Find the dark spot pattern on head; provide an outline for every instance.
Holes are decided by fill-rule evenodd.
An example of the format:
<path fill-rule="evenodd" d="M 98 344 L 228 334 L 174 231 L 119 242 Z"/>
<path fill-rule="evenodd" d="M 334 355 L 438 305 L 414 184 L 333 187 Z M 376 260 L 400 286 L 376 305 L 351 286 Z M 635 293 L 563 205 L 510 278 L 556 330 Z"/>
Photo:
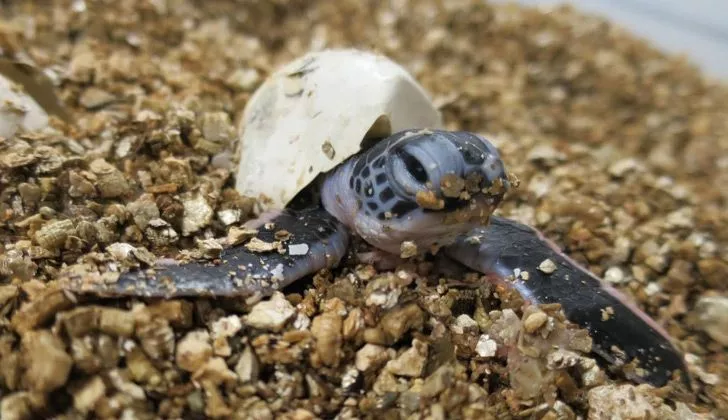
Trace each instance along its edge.
<path fill-rule="evenodd" d="M 376 175 L 375 180 L 376 185 L 380 186 L 384 184 L 387 180 L 387 177 L 385 173 L 378 173 L 380 174 Z"/>

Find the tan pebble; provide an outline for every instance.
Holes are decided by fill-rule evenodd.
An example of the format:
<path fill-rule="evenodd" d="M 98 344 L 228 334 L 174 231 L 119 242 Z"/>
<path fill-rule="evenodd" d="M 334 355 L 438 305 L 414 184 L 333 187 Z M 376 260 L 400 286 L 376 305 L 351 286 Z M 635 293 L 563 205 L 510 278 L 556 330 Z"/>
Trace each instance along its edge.
<path fill-rule="evenodd" d="M 614 311 L 613 307 L 609 306 L 601 309 L 601 321 L 605 321 L 609 320 L 614 313 Z"/>
<path fill-rule="evenodd" d="M 154 318 L 149 323 L 139 326 L 136 330 L 136 335 L 145 353 L 151 358 L 158 361 L 167 360 L 174 354 L 175 342 L 174 333 L 167 320 L 159 318 Z"/>
<path fill-rule="evenodd" d="M 192 375 L 192 379 L 200 383 L 211 383 L 216 385 L 226 383 L 230 384 L 237 381 L 237 375 L 229 369 L 223 358 L 218 357 L 214 357 L 209 359 Z"/>
<path fill-rule="evenodd" d="M 141 348 L 136 346 L 126 353 L 126 363 L 132 378 L 135 382 L 144 384 L 145 383 L 153 384 L 160 380 L 161 375 L 158 369 L 154 366 Z"/>
<path fill-rule="evenodd" d="M 337 313 L 333 312 L 326 312 L 313 319 L 311 328 L 311 332 L 316 340 L 315 349 L 312 361 L 315 365 L 317 361 L 326 366 L 337 366 L 343 354 L 341 347 L 343 341 L 342 332 L 343 321 L 341 316 Z"/>
<path fill-rule="evenodd" d="M 62 313 L 58 315 L 58 320 L 68 335 L 72 337 L 77 337 L 85 335 L 97 329 L 99 321 L 99 307 L 88 306 L 90 307 L 84 307 L 76 308 L 70 311 Z"/>
<path fill-rule="evenodd" d="M 664 401 L 653 388 L 647 385 L 627 385 L 604 385 L 593 388 L 588 392 L 589 414 L 588 419 L 609 418 L 627 418 L 631 419 L 644 418 L 695 418 L 695 414 L 688 410 L 680 416 L 668 405 Z M 690 417 L 683 417 L 686 413 Z"/>
<path fill-rule="evenodd" d="M 418 253 L 418 248 L 415 242 L 411 241 L 403 241 L 400 245 L 400 258 L 410 258 L 416 256 Z"/>
<path fill-rule="evenodd" d="M 390 392 L 400 392 L 403 387 L 395 376 L 390 372 L 386 369 L 382 369 L 380 373 L 372 386 L 372 390 L 379 395 L 383 395 Z"/>
<path fill-rule="evenodd" d="M 258 233 L 257 229 L 241 228 L 234 226 L 228 230 L 227 237 L 228 243 L 231 245 L 237 245 L 247 241 L 255 237 Z"/>
<path fill-rule="evenodd" d="M 473 331 L 479 328 L 478 324 L 473 318 L 466 314 L 460 314 L 455 320 L 451 328 L 454 332 L 458 334 L 462 334 L 468 331 Z"/>
<path fill-rule="evenodd" d="M 556 264 L 551 260 L 549 259 L 545 259 L 539 264 L 538 269 L 540 271 L 546 274 L 552 274 L 557 268 Z"/>
<path fill-rule="evenodd" d="M 200 194 L 199 194 L 185 196 L 182 200 L 184 210 L 182 222 L 182 235 L 187 236 L 198 231 L 209 224 L 211 222 L 214 215 L 214 211 L 205 198 Z"/>
<path fill-rule="evenodd" d="M 108 378 L 111 384 L 115 389 L 128 396 L 137 400 L 145 400 L 146 396 L 143 388 L 140 386 L 130 381 L 127 375 L 123 375 L 119 369 L 113 369 L 108 372 Z"/>
<path fill-rule="evenodd" d="M 440 184 L 441 190 L 444 196 L 447 197 L 454 198 L 459 197 L 465 188 L 466 182 L 464 179 L 452 173 L 449 173 L 442 177 Z"/>
<path fill-rule="evenodd" d="M 114 165 L 110 164 L 103 159 L 96 159 L 89 164 L 90 169 L 98 178 L 96 182 L 96 187 L 103 198 L 114 198 L 126 195 L 130 190 L 130 186 L 126 178 L 122 172 L 117 169 Z"/>
<path fill-rule="evenodd" d="M 202 115 L 201 128 L 202 134 L 205 140 L 223 146 L 228 144 L 233 136 L 233 128 L 228 114 L 224 112 L 207 112 Z M 218 151 L 223 149 L 215 149 Z"/>
<path fill-rule="evenodd" d="M 418 205 L 423 208 L 427 209 L 438 210 L 443 209 L 445 204 L 443 199 L 437 197 L 434 192 L 429 190 L 427 191 L 418 191 L 415 198 Z"/>
<path fill-rule="evenodd" d="M 115 101 L 116 97 L 112 94 L 106 91 L 93 87 L 84 90 L 79 99 L 79 103 L 85 108 L 91 110 L 103 107 Z"/>
<path fill-rule="evenodd" d="M 213 339 L 213 348 L 215 355 L 226 357 L 230 356 L 232 351 L 228 343 L 228 338 L 232 337 L 238 333 L 242 328 L 242 323 L 239 316 L 233 315 L 229 315 L 231 316 L 223 317 L 212 323 L 211 328 L 211 335 Z"/>
<path fill-rule="evenodd" d="M 398 376 L 417 377 L 421 376 L 426 365 L 428 353 L 428 344 L 417 339 L 413 339 L 412 346 L 401 354 L 395 359 L 388 362 L 385 369 Z"/>
<path fill-rule="evenodd" d="M 343 335 L 345 339 L 351 339 L 355 337 L 365 326 L 363 314 L 361 308 L 356 308 L 351 311 L 345 319 L 343 325 Z"/>
<path fill-rule="evenodd" d="M 46 330 L 27 332 L 22 338 L 22 350 L 26 368 L 26 377 L 28 384 L 33 390 L 41 392 L 49 392 L 57 389 L 65 384 L 74 361 L 65 350 L 65 346 L 61 339 Z"/>
<path fill-rule="evenodd" d="M 159 317 L 165 319 L 175 328 L 189 328 L 192 324 L 194 307 L 190 302 L 183 300 L 167 300 L 149 305 L 146 309 L 150 317 Z"/>
<path fill-rule="evenodd" d="M 205 411 L 205 415 L 210 418 L 230 418 L 234 411 L 227 405 L 221 392 L 217 385 L 209 382 L 204 382 L 202 386 L 205 392 L 206 398 Z"/>
<path fill-rule="evenodd" d="M 39 417 L 38 413 L 47 405 L 46 397 L 44 393 L 28 392 L 22 391 L 4 395 L 0 402 L 0 418 L 7 420 L 30 420 Z"/>
<path fill-rule="evenodd" d="M 453 368 L 449 363 L 441 366 L 426 378 L 421 390 L 422 397 L 429 398 L 436 396 L 446 389 L 451 386 L 454 380 L 454 376 L 455 374 Z"/>
<path fill-rule="evenodd" d="M 177 343 L 176 350 L 176 363 L 182 369 L 189 372 L 194 372 L 201 368 L 212 356 L 213 350 L 210 341 L 210 337 L 208 332 L 204 330 L 196 330 L 188 333 Z"/>
<path fill-rule="evenodd" d="M 179 238 L 177 231 L 166 221 L 160 218 L 156 218 L 149 221 L 148 225 L 144 232 L 144 234 L 148 240 L 157 246 L 166 246 L 175 243 Z"/>
<path fill-rule="evenodd" d="M 532 334 L 542 327 L 548 320 L 548 315 L 542 311 L 538 311 L 529 315 L 526 319 L 523 324 L 525 331 Z"/>
<path fill-rule="evenodd" d="M 61 220 L 51 221 L 47 223 L 39 230 L 35 234 L 34 239 L 41 247 L 52 250 L 62 248 L 65 243 L 67 238 L 71 235 L 75 235 L 76 231 L 73 221 L 67 219 L 65 220 Z"/>
<path fill-rule="evenodd" d="M 80 388 L 72 392 L 74 407 L 81 412 L 86 413 L 92 410 L 99 401 L 106 394 L 106 386 L 103 380 L 100 376 L 94 376 L 83 384 Z"/>
<path fill-rule="evenodd" d="M 381 346 L 373 344 L 365 344 L 362 348 L 357 351 L 355 358 L 355 365 L 358 370 L 362 372 L 367 372 L 378 368 L 393 357 L 394 350 Z"/>
<path fill-rule="evenodd" d="M 120 309 L 103 307 L 99 309 L 99 322 L 98 327 L 101 332 L 114 336 L 129 337 L 133 336 L 135 325 L 133 313 Z"/>
<path fill-rule="evenodd" d="M 260 368 L 258 359 L 252 347 L 253 346 L 246 346 L 241 355 L 235 367 L 235 371 L 241 382 L 245 383 L 248 382 L 254 382 L 258 380 Z"/>
<path fill-rule="evenodd" d="M 695 306 L 695 310 L 698 318 L 698 327 L 704 331 L 714 340 L 724 346 L 728 346 L 728 296 L 704 296 L 699 299 Z"/>
<path fill-rule="evenodd" d="M 416 304 L 409 304 L 389 310 L 381 319 L 376 328 L 370 328 L 365 331 L 364 339 L 368 342 L 378 344 L 389 345 L 397 341 L 407 332 L 411 330 L 419 330 L 424 325 L 424 314 L 421 308 Z"/>
<path fill-rule="evenodd" d="M 287 300 L 283 294 L 279 292 L 275 292 L 269 300 L 262 301 L 253 306 L 250 313 L 244 317 L 244 323 L 255 328 L 271 331 L 279 331 L 285 324 L 289 320 L 297 313 L 292 304 Z"/>
<path fill-rule="evenodd" d="M 277 250 L 281 243 L 277 241 L 271 242 L 266 242 L 256 237 L 252 237 L 245 245 L 245 248 L 252 252 L 256 252 L 260 253 L 269 252 Z"/>
<path fill-rule="evenodd" d="M 284 420 L 313 420 L 317 418 L 314 414 L 307 410 L 299 408 L 287 413 L 281 418 Z"/>

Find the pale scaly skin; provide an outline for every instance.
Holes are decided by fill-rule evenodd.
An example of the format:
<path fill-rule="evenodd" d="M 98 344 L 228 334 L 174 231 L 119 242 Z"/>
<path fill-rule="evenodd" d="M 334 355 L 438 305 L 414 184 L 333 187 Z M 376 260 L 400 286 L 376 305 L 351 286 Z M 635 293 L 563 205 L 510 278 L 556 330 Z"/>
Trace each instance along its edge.
<path fill-rule="evenodd" d="M 495 147 L 482 137 L 466 132 L 411 130 L 391 135 L 366 151 L 346 161 L 327 176 L 321 189 L 322 206 L 299 211 L 287 210 L 248 223 L 259 229 L 258 238 L 273 242 L 275 231 L 286 229 L 292 237 L 283 244 L 283 252 L 255 253 L 240 245 L 225 250 L 218 261 L 161 266 L 124 273 L 116 283 L 101 284 L 78 278 L 69 279 L 69 289 L 101 295 L 125 295 L 158 297 L 210 295 L 215 296 L 267 295 L 324 268 L 336 266 L 346 253 L 351 231 L 376 248 L 397 255 L 403 242 L 412 242 L 420 253 L 443 247 L 446 254 L 469 268 L 486 274 L 491 280 L 515 288 L 529 303 L 560 303 L 569 320 L 587 329 L 593 338 L 595 352 L 609 363 L 619 363 L 636 359 L 645 372 L 633 380 L 661 386 L 677 371 L 687 378 L 683 359 L 662 328 L 620 294 L 573 261 L 534 229 L 510 220 L 493 217 L 493 224 L 487 221 L 509 187 L 504 166 Z M 549 275 L 536 269 L 547 258 L 557 264 L 557 270 Z M 530 272 L 529 281 L 514 280 L 512 274 L 517 270 Z M 446 187 L 465 179 L 465 186 L 458 192 Z M 305 254 L 291 255 L 292 244 L 299 253 L 301 244 L 308 245 Z M 605 310 L 612 315 L 604 320 Z"/>

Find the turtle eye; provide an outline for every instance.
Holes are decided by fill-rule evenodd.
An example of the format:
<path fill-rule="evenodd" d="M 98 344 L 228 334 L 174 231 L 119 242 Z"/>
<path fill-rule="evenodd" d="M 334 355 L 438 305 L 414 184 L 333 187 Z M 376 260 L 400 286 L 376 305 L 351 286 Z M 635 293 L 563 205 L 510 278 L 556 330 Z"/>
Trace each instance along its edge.
<path fill-rule="evenodd" d="M 404 165 L 404 167 L 415 180 L 419 182 L 425 184 L 428 180 L 428 176 L 426 171 L 424 167 L 420 161 L 415 157 L 403 149 L 396 152 L 397 156 L 402 162 Z"/>

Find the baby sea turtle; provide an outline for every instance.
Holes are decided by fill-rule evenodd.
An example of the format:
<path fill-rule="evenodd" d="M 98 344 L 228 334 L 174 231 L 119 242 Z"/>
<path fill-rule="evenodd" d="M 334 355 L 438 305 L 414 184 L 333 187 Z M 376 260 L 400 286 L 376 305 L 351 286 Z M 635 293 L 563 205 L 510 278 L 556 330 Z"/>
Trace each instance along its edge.
<path fill-rule="evenodd" d="M 272 76 L 251 99 L 243 117 L 242 160 L 237 188 L 248 195 L 268 197 L 260 202 L 269 210 L 244 226 L 255 231 L 253 242 L 227 248 L 215 262 L 167 263 L 152 268 L 124 273 L 115 283 L 101 284 L 73 281 L 73 290 L 113 296 L 124 295 L 154 297 L 189 296 L 236 296 L 267 295 L 319 270 L 336 266 L 346 254 L 352 232 L 385 253 L 401 254 L 403 242 L 420 254 L 440 247 L 445 255 L 507 287 L 515 288 L 529 304 L 560 303 L 568 320 L 587 329 L 593 340 L 593 351 L 612 365 L 637 360 L 642 373 L 633 380 L 663 386 L 677 371 L 685 380 L 687 376 L 683 358 L 662 328 L 612 288 L 572 260 L 534 228 L 492 214 L 511 185 L 495 145 L 476 133 L 435 129 L 401 129 L 411 127 L 440 125 L 439 116 L 423 91 L 405 71 L 383 57 L 351 50 L 318 52 L 295 61 Z M 303 191 L 317 198 L 306 207 L 298 203 Z"/>

